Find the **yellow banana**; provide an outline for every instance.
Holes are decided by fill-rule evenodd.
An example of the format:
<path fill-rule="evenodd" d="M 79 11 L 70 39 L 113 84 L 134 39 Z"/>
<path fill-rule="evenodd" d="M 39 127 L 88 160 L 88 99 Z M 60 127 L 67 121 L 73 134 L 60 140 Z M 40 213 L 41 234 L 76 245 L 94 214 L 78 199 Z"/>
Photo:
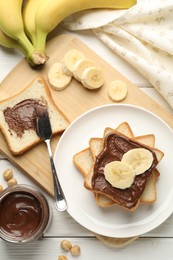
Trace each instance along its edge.
<path fill-rule="evenodd" d="M 0 29 L 0 45 L 1 45 L 7 48 L 17 49 L 18 50 L 22 53 L 23 53 L 26 59 L 30 64 L 31 66 L 35 66 L 35 65 L 32 61 L 32 60 L 28 58 L 28 54 L 24 48 L 22 47 L 18 41 L 12 38 L 7 35 Z"/>
<path fill-rule="evenodd" d="M 96 8 L 105 8 L 118 9 L 129 8 L 135 4 L 137 0 L 82 0 L 42 0 L 42 2 L 39 9 L 37 10 L 35 18 L 36 32 L 36 49 L 43 51 L 45 51 L 45 47 L 47 34 L 53 30 L 64 18 L 72 14 L 73 13 L 84 10 Z"/>
<path fill-rule="evenodd" d="M 21 52 L 26 56 L 27 55 L 25 49 L 23 49 L 23 48 L 16 40 L 11 38 L 8 36 L 0 29 L 0 45 L 1 45 L 7 48 L 12 48 L 17 49 Z"/>
<path fill-rule="evenodd" d="M 36 64 L 43 64 L 46 60 L 46 56 L 41 53 L 35 50 L 34 46 L 31 43 L 27 37 L 24 31 L 23 21 L 22 16 L 22 11 L 21 13 L 22 7 L 22 0 L 0 0 L 0 29 L 9 36 L 17 40 L 25 50 L 27 54 L 27 58 L 31 65 Z"/>
<path fill-rule="evenodd" d="M 36 36 L 35 23 L 35 17 L 36 13 L 42 2 L 42 0 L 27 0 L 23 6 L 23 9 L 22 14 L 23 18 L 24 28 L 25 32 L 35 47 L 36 43 L 35 41 L 36 39 L 35 34 Z"/>

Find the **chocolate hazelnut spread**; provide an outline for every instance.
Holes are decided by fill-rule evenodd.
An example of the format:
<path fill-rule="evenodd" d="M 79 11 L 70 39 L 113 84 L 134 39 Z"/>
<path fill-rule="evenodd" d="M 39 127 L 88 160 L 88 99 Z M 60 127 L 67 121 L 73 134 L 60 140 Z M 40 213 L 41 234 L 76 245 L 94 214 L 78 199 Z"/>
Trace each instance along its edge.
<path fill-rule="evenodd" d="M 156 155 L 153 151 L 138 143 L 124 136 L 119 135 L 115 133 L 106 135 L 103 149 L 100 154 L 96 158 L 92 180 L 92 186 L 94 190 L 103 193 L 113 199 L 117 204 L 121 205 L 126 208 L 130 209 L 136 206 L 140 197 L 144 191 L 147 179 L 151 177 L 153 169 L 155 168 L 158 163 Z M 149 150 L 153 155 L 153 162 L 151 166 L 148 170 L 141 174 L 136 176 L 134 181 L 131 187 L 123 190 L 121 189 L 115 188 L 105 179 L 104 172 L 104 168 L 106 164 L 115 160 L 120 161 L 122 158 L 123 154 L 130 150 L 136 148 L 145 148 Z"/>
<path fill-rule="evenodd" d="M 8 107 L 3 111 L 5 119 L 9 127 L 10 131 L 12 130 L 16 133 L 18 137 L 22 137 L 23 134 L 25 130 L 35 130 L 36 128 L 36 124 L 35 119 L 36 121 L 36 116 L 35 109 L 37 105 L 40 105 L 45 106 L 46 104 L 42 100 L 32 99 L 27 99 L 20 102 L 13 107 L 12 108 Z"/>
<path fill-rule="evenodd" d="M 38 228 L 42 218 L 42 210 L 41 206 L 39 202 L 32 194 L 24 192 L 14 192 L 7 195 L 2 201 L 0 205 L 0 224 L 1 230 L 5 233 L 9 234 L 11 236 L 20 237 L 24 238 L 29 236 Z"/>

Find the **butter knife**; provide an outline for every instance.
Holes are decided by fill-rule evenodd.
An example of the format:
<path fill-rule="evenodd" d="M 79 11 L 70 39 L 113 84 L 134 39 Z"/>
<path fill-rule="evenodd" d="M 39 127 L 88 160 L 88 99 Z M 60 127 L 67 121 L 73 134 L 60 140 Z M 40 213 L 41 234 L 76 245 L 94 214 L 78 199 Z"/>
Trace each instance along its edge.
<path fill-rule="evenodd" d="M 54 163 L 52 154 L 50 142 L 52 134 L 52 130 L 51 126 L 47 109 L 45 106 L 37 105 L 36 108 L 36 131 L 39 137 L 43 140 L 44 140 L 47 146 L 52 171 L 54 188 L 54 192 L 55 206 L 58 211 L 65 211 L 67 208 L 67 203 L 62 189 L 60 184 Z"/>

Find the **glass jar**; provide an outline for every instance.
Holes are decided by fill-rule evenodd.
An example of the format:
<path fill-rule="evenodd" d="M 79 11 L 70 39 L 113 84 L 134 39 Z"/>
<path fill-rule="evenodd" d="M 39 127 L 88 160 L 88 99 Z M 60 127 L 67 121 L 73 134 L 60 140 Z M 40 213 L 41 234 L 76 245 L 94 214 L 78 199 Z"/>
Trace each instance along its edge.
<path fill-rule="evenodd" d="M 38 239 L 42 234 L 46 227 L 49 221 L 50 210 L 46 199 L 42 193 L 37 189 L 29 185 L 22 185 L 18 184 L 20 185 L 16 185 L 6 188 L 0 195 L 0 237 L 6 241 L 14 243 L 23 243 Z"/>

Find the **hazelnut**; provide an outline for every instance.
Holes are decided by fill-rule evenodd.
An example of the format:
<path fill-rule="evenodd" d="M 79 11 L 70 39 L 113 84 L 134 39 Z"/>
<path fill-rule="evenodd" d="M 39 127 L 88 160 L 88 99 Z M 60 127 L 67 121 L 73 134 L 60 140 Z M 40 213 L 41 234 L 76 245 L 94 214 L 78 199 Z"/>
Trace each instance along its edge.
<path fill-rule="evenodd" d="M 13 175 L 13 173 L 11 169 L 8 169 L 4 171 L 3 174 L 4 179 L 7 181 L 11 179 Z"/>
<path fill-rule="evenodd" d="M 79 255 L 81 250 L 79 246 L 77 245 L 75 245 L 71 247 L 71 251 L 70 249 L 72 255 L 74 256 L 78 256 Z"/>
<path fill-rule="evenodd" d="M 0 192 L 4 191 L 3 190 L 3 187 L 0 183 Z"/>
<path fill-rule="evenodd" d="M 17 180 L 14 178 L 10 178 L 12 179 L 8 180 L 7 184 L 9 185 L 7 186 L 12 186 L 17 184 Z"/>
<path fill-rule="evenodd" d="M 61 248 L 67 251 L 71 251 L 70 250 L 72 247 L 72 245 L 70 241 L 66 240 L 62 240 L 60 244 Z"/>
<path fill-rule="evenodd" d="M 68 258 L 66 256 L 62 255 L 61 254 L 58 258 L 58 260 L 68 260 Z"/>

